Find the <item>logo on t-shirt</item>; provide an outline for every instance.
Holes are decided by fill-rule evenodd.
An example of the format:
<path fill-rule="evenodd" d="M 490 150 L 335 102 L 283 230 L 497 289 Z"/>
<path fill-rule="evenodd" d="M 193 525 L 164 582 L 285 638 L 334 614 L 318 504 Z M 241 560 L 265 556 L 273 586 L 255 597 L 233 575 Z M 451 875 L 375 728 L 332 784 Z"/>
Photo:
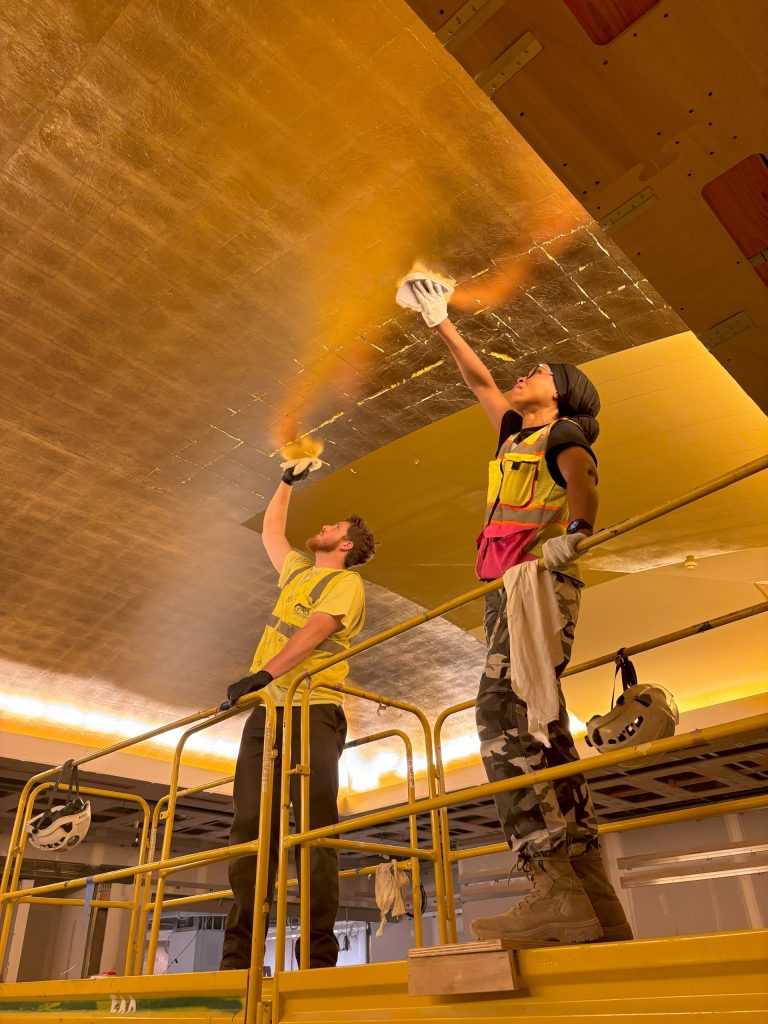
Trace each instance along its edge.
<path fill-rule="evenodd" d="M 308 619 L 311 613 L 311 609 L 299 603 L 294 605 L 294 614 L 298 617 L 304 620 Z"/>

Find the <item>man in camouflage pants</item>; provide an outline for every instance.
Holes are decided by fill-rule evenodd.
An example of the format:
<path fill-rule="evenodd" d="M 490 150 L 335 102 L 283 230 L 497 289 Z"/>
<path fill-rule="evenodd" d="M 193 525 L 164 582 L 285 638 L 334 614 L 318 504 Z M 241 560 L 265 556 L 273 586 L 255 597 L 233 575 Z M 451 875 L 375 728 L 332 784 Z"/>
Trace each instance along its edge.
<path fill-rule="evenodd" d="M 559 698 L 559 716 L 533 737 L 526 703 L 513 688 L 506 591 L 502 588 L 486 596 L 485 621 L 488 656 L 477 699 L 476 716 L 484 765 L 490 782 L 515 778 L 540 770 L 578 761 L 559 679 L 570 658 L 582 584 L 575 558 L 579 542 L 591 535 L 597 515 L 597 461 L 591 446 L 598 433 L 599 396 L 593 384 L 575 365 L 535 363 L 506 395 L 499 390 L 488 370 L 448 319 L 444 288 L 438 282 L 427 280 L 412 285 L 426 323 L 438 332 L 498 434 L 496 457 L 490 462 L 486 518 L 478 542 L 477 576 L 482 580 L 500 579 L 509 569 L 541 556 L 551 575 L 563 622 L 561 633 L 562 660 L 555 668 Z M 578 774 L 550 783 L 539 783 L 497 795 L 496 802 L 504 834 L 517 861 L 532 881 L 531 893 L 503 914 L 471 921 L 471 933 L 478 939 L 502 938 L 519 946 L 632 938 L 632 932 L 601 861 L 596 820 L 585 778 Z"/>

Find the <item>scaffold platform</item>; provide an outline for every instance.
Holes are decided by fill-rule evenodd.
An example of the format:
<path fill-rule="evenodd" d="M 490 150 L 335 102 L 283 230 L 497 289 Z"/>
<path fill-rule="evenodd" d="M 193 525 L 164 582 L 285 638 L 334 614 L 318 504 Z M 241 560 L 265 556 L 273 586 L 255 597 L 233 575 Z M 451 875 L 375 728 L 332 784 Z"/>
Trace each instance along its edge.
<path fill-rule="evenodd" d="M 478 996 L 409 996 L 407 962 L 388 963 L 282 973 L 277 994 L 272 980 L 264 980 L 263 1024 L 372 1024 L 390 1020 L 401 1024 L 530 1020 L 548 1024 L 610 1024 L 650 1022 L 682 1024 L 759 1023 L 768 1019 L 768 930 L 739 932 L 517 951 L 518 991 Z M 244 1021 L 247 971 L 226 971 L 162 976 L 106 977 L 84 980 L 1 984 L 0 989 L 0 1019 L 5 1024 L 82 1024 L 125 1017 L 168 1024 L 195 1021 Z"/>

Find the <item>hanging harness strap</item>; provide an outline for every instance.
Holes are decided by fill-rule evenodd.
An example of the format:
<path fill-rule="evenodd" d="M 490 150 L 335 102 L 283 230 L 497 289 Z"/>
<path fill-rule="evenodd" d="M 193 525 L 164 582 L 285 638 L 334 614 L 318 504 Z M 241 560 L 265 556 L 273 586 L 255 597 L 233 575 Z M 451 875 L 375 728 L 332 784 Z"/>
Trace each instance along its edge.
<path fill-rule="evenodd" d="M 616 679 L 620 671 L 621 674 L 622 692 L 625 692 L 630 686 L 637 685 L 638 681 L 636 670 L 633 664 L 629 658 L 625 653 L 625 649 L 622 648 L 617 651 L 615 658 L 615 668 L 611 704 L 611 709 L 613 709 L 615 701 L 615 691 Z"/>
<path fill-rule="evenodd" d="M 63 764 L 57 777 L 55 784 L 50 787 L 46 810 L 46 812 L 50 812 L 56 795 L 59 790 L 63 790 L 62 778 L 67 771 L 71 772 L 67 792 L 67 802 L 70 798 L 73 782 L 77 777 L 77 769 L 74 765 L 74 759 L 70 759 Z M 77 795 L 79 795 L 79 781 L 77 784 Z"/>
<path fill-rule="evenodd" d="M 72 785 L 74 780 L 76 787 L 76 793 L 79 797 L 79 781 L 77 778 L 77 769 L 74 765 L 74 759 L 70 759 L 62 765 L 54 784 L 50 786 L 46 805 L 44 815 L 37 824 L 38 829 L 46 828 L 52 823 L 53 819 L 51 815 L 55 798 L 59 791 L 65 789 L 61 779 L 68 770 L 71 772 L 66 799 L 67 803 L 71 798 Z"/>

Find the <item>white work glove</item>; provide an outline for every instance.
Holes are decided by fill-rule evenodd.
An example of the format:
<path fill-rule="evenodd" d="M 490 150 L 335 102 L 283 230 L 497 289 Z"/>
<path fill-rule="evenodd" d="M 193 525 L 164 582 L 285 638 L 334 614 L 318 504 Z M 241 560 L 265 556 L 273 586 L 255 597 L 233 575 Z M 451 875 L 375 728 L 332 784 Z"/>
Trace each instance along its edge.
<path fill-rule="evenodd" d="M 575 558 L 577 545 L 589 536 L 586 532 L 578 532 L 571 534 L 565 534 L 546 540 L 542 547 L 542 554 L 546 568 L 552 571 L 564 570 Z"/>
<path fill-rule="evenodd" d="M 419 303 L 421 314 L 428 327 L 436 327 L 446 319 L 448 315 L 446 292 L 439 283 L 429 279 L 424 279 L 412 282 L 412 289 Z"/>

